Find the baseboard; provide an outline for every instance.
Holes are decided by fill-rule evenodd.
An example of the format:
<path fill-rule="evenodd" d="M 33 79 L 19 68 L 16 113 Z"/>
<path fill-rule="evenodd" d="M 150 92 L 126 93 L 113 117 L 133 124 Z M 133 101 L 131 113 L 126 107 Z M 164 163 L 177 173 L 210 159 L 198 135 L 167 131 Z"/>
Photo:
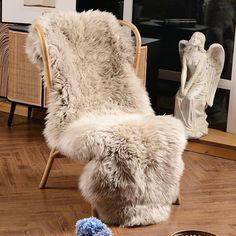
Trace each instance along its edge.
<path fill-rule="evenodd" d="M 200 139 L 194 141 L 196 142 L 204 144 L 209 144 L 213 146 L 219 146 L 223 148 L 235 150 L 236 152 L 236 134 L 225 132 L 219 130 L 213 129 L 209 129 L 208 131 L 208 135 L 205 136 L 200 138 Z"/>
<path fill-rule="evenodd" d="M 28 107 L 26 106 L 21 105 L 17 105 L 16 107 L 15 114 L 18 115 L 23 116 L 27 116 Z M 7 101 L 1 101 L 0 104 L 0 111 L 8 113 L 10 112 L 11 103 Z"/>
<path fill-rule="evenodd" d="M 13 114 L 22 116 L 27 117 L 28 113 L 28 106 L 26 105 L 17 104 L 16 106 L 15 113 Z M 45 109 L 37 108 L 33 108 L 32 111 L 32 116 L 33 118 L 43 120 L 45 117 L 46 110 Z M 0 101 L 0 111 L 7 113 L 9 113 L 10 112 L 11 102 L 7 101 Z"/>
<path fill-rule="evenodd" d="M 208 135 L 205 136 L 199 139 L 194 140 L 190 140 L 188 143 L 186 150 L 194 152 L 199 153 L 210 155 L 227 159 L 234 160 L 236 161 L 236 134 L 229 133 L 218 130 L 213 129 L 209 129 Z"/>
<path fill-rule="evenodd" d="M 200 142 L 194 142 L 190 141 L 187 146 L 185 151 L 189 151 L 202 154 L 213 156 L 215 157 L 227 159 L 236 161 L 236 150 L 231 149 L 222 147 L 223 146 L 216 146 L 208 144 L 198 143 Z"/>

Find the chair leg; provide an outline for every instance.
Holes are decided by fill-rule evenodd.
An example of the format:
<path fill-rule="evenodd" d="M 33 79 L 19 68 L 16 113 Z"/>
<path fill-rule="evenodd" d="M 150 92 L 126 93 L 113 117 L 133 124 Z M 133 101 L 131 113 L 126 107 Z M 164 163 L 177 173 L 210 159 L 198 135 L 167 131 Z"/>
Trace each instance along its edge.
<path fill-rule="evenodd" d="M 39 187 L 41 189 L 45 188 L 46 183 L 49 175 L 50 173 L 51 168 L 55 157 L 60 153 L 54 149 L 52 150 L 51 151 L 46 165 L 41 181 Z"/>
<path fill-rule="evenodd" d="M 181 204 L 181 200 L 180 195 L 179 195 L 175 202 L 172 204 L 176 205 L 180 205 Z"/>
<path fill-rule="evenodd" d="M 96 209 L 91 206 L 91 215 L 94 217 L 98 218 L 98 214 Z"/>
<path fill-rule="evenodd" d="M 28 111 L 27 118 L 30 119 L 31 119 L 32 110 L 32 106 L 28 106 Z"/>
<path fill-rule="evenodd" d="M 13 118 L 14 116 L 16 106 L 16 102 L 12 102 L 11 105 L 10 111 L 8 119 L 8 127 L 11 127 Z"/>

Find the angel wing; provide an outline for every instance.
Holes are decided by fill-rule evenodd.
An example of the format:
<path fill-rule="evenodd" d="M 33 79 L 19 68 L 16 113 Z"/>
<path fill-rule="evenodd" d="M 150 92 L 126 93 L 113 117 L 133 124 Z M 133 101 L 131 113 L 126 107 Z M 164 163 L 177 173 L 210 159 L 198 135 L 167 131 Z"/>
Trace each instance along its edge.
<path fill-rule="evenodd" d="M 178 47 L 179 51 L 179 53 L 181 61 L 182 61 L 184 50 L 188 42 L 187 40 L 183 40 L 179 41 Z"/>
<path fill-rule="evenodd" d="M 225 56 L 224 48 L 219 44 L 215 43 L 210 46 L 207 52 L 207 79 L 208 91 L 206 101 L 209 106 L 212 106 L 213 104 L 214 98 L 216 91 L 220 78 L 223 68 L 224 64 Z"/>

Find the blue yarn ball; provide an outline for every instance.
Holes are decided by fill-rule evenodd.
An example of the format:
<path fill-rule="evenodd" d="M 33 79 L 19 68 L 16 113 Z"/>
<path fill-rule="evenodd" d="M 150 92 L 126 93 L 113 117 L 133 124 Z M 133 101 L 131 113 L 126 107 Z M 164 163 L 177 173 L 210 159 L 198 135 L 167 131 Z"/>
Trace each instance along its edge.
<path fill-rule="evenodd" d="M 110 229 L 98 219 L 94 217 L 89 217 L 91 218 L 87 218 L 80 220 L 79 219 L 76 223 L 76 236 L 112 236 L 112 233 Z"/>

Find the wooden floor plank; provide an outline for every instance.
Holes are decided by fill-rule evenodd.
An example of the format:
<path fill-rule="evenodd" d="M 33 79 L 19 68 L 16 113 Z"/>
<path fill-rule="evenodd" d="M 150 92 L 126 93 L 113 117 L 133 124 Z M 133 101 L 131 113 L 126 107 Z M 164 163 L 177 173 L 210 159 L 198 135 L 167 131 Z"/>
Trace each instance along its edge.
<path fill-rule="evenodd" d="M 199 139 L 199 143 L 200 142 L 208 144 L 210 143 L 211 144 L 220 145 L 227 148 L 231 148 L 235 150 L 236 150 L 236 134 L 224 132 L 219 130 L 213 129 L 209 129 L 208 134 L 209 135 L 204 136 Z"/>
<path fill-rule="evenodd" d="M 77 187 L 78 183 L 78 179 L 86 163 L 71 161 L 65 158 L 56 159 L 49 177 L 48 188 L 43 190 L 38 189 L 38 185 L 44 169 L 49 152 L 42 135 L 43 126 L 43 122 L 34 120 L 28 122 L 25 117 L 16 116 L 12 128 L 7 128 L 7 114 L 0 112 L 0 235 L 16 235 L 45 236 L 58 235 L 62 236 L 66 235 L 71 236 L 75 234 L 75 222 L 79 219 L 90 216 L 90 207 L 82 197 Z M 209 231 L 220 236 L 235 236 L 236 228 L 236 161 L 218 158 L 210 155 L 187 151 L 184 153 L 185 171 L 181 183 L 181 190 L 182 204 L 179 206 L 173 206 L 170 218 L 165 222 L 151 226 L 130 228 L 130 229 L 115 227 L 111 226 L 114 236 L 168 236 L 177 231 L 187 229 L 195 229 Z"/>

